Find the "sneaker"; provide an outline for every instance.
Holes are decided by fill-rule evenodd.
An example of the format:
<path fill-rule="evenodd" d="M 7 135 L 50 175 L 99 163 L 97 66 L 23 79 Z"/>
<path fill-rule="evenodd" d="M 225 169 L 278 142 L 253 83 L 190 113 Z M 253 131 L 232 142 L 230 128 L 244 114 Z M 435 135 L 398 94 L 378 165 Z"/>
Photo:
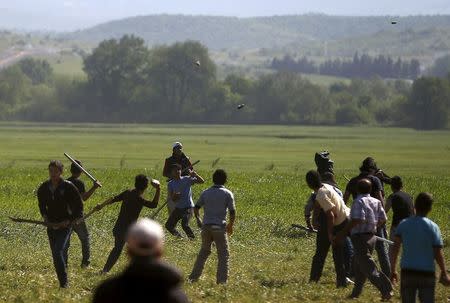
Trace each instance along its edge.
<path fill-rule="evenodd" d="M 381 301 L 384 302 L 391 301 L 389 300 L 393 297 L 393 293 L 392 291 L 382 296 Z"/>
<path fill-rule="evenodd" d="M 85 269 L 86 268 L 90 265 L 90 261 L 85 261 L 87 262 L 82 262 L 81 264 L 81 268 Z"/>

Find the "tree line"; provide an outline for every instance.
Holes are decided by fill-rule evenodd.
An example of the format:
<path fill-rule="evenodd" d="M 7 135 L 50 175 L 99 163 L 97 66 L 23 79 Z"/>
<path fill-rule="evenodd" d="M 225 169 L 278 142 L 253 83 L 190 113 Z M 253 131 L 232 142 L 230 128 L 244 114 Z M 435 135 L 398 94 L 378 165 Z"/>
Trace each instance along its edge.
<path fill-rule="evenodd" d="M 382 78 L 401 79 L 416 79 L 420 74 L 420 62 L 415 59 L 409 61 L 405 61 L 400 58 L 396 60 L 388 56 L 381 55 L 374 57 L 364 54 L 361 56 L 356 52 L 352 60 L 330 59 L 320 64 L 318 64 L 306 57 L 302 57 L 297 60 L 288 55 L 284 56 L 282 59 L 274 58 L 271 63 L 271 68 L 277 71 L 286 71 L 300 73 L 326 75 L 353 78 L 370 78 L 377 76 Z"/>
<path fill-rule="evenodd" d="M 142 39 L 132 36 L 125 36 L 120 39 L 103 40 L 84 60 L 85 77 L 78 79 L 54 74 L 50 65 L 45 60 L 27 59 L 0 72 L 0 120 L 13 120 L 61 122 L 181 123 L 305 124 L 310 125 L 338 125 L 359 124 L 405 126 L 426 129 L 447 128 L 449 119 L 450 78 L 419 78 L 412 85 L 402 80 L 386 81 L 378 77 L 368 79 L 354 79 L 347 83 L 337 83 L 328 87 L 316 85 L 297 73 L 283 71 L 264 75 L 255 79 L 232 73 L 222 80 L 217 79 L 216 66 L 209 56 L 208 49 L 199 43 L 191 41 L 148 49 Z M 246 104 L 243 109 L 237 110 L 238 104 Z"/>

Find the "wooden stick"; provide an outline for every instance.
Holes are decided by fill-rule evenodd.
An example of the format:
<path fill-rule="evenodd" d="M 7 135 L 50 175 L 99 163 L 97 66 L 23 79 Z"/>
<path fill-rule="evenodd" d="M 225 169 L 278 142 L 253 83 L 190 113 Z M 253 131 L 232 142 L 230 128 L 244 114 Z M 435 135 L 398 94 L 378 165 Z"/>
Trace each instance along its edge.
<path fill-rule="evenodd" d="M 291 224 L 291 227 L 294 228 L 298 228 L 311 233 L 317 233 L 317 230 L 311 229 L 301 225 L 297 224 Z"/>
<path fill-rule="evenodd" d="M 26 223 L 38 225 L 42 225 L 48 227 L 54 228 L 58 228 L 61 227 L 57 224 L 59 223 L 53 223 L 41 221 L 29 219 L 19 218 L 9 217 L 10 220 L 17 223 Z"/>
<path fill-rule="evenodd" d="M 71 156 L 66 153 L 64 153 L 64 157 L 65 156 L 76 166 L 90 178 L 93 182 L 97 182 L 98 180 L 86 170 L 74 160 Z M 102 186 L 99 182 L 99 187 L 103 187 Z"/>

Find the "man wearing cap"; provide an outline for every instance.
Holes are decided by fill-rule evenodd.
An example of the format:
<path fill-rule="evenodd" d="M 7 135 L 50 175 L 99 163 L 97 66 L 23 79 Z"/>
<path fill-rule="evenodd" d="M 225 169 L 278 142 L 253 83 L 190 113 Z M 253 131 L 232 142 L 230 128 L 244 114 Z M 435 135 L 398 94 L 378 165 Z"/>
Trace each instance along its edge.
<path fill-rule="evenodd" d="M 152 180 L 151 184 L 156 190 L 154 197 L 152 201 L 146 200 L 143 196 L 145 191 L 148 187 L 149 180 L 147 176 L 140 174 L 135 177 L 135 188 L 131 190 L 129 189 L 124 191 L 118 195 L 105 201 L 104 203 L 98 205 L 93 209 L 98 211 L 108 205 L 121 201 L 122 203 L 118 217 L 113 230 L 113 234 L 115 239 L 115 244 L 109 255 L 106 263 L 102 271 L 104 273 L 108 273 L 117 261 L 121 253 L 126 240 L 126 235 L 130 226 L 137 220 L 143 207 L 156 208 L 158 204 L 160 196 L 160 185 L 158 180 Z"/>
<path fill-rule="evenodd" d="M 130 258 L 130 262 L 127 268 L 118 276 L 107 280 L 100 284 L 95 291 L 93 299 L 93 303 L 108 303 L 139 302 L 147 300 L 152 302 L 171 303 L 185 303 L 190 302 L 181 288 L 182 276 L 179 271 L 161 260 L 162 259 L 164 240 L 164 233 L 162 228 L 157 222 L 147 219 L 140 219 L 138 222 L 131 226 L 127 235 L 127 251 Z"/>
<path fill-rule="evenodd" d="M 196 282 L 201 276 L 205 263 L 211 252 L 211 244 L 214 242 L 216 246 L 218 255 L 218 265 L 216 277 L 217 284 L 223 284 L 227 282 L 229 269 L 229 251 L 227 234 L 231 235 L 233 231 L 233 227 L 236 214 L 234 197 L 232 192 L 224 187 L 227 180 L 227 173 L 223 170 L 219 169 L 214 172 L 213 177 L 214 185 L 202 193 L 196 205 L 194 210 L 198 225 L 202 228 L 201 236 L 202 238 L 202 245 L 193 269 L 189 279 Z M 203 223 L 200 218 L 199 209 L 204 207 L 204 212 Z M 229 223 L 227 224 L 226 218 L 228 209 L 229 215 Z"/>
<path fill-rule="evenodd" d="M 73 225 L 73 230 L 77 235 L 80 240 L 82 249 L 82 258 L 81 267 L 84 268 L 90 265 L 90 240 L 89 235 L 86 224 L 84 220 L 79 223 Z M 101 185 L 98 181 L 94 182 L 92 187 L 87 192 L 83 181 L 79 179 L 82 172 L 73 162 L 70 169 L 71 175 L 67 180 L 73 184 L 78 190 L 80 194 L 83 201 L 87 201 L 92 195 Z M 81 162 L 78 160 L 74 160 L 81 166 L 82 166 Z M 66 248 L 69 249 L 70 243 L 70 239 Z M 68 259 L 66 256 L 66 260 Z"/>
<path fill-rule="evenodd" d="M 177 164 L 181 166 L 182 176 L 189 176 L 189 169 L 192 169 L 192 165 L 189 159 L 183 152 L 183 146 L 181 142 L 174 142 L 172 149 L 172 156 L 165 159 L 165 162 L 163 172 L 163 176 L 168 178 L 169 182 L 172 178 L 172 174 L 171 169 L 172 165 Z M 175 208 L 175 202 L 170 199 L 170 195 L 167 198 L 167 207 L 170 215 Z"/>

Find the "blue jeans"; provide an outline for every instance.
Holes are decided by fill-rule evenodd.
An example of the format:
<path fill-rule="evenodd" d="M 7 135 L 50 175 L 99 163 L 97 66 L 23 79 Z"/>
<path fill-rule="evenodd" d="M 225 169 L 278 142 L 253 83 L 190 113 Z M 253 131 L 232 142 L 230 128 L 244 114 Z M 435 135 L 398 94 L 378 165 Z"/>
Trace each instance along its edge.
<path fill-rule="evenodd" d="M 419 298 L 419 302 L 424 303 L 433 303 L 435 300 L 435 289 L 436 279 L 434 273 L 426 273 L 414 272 L 402 270 L 401 275 L 401 293 L 402 303 L 415 303 L 417 294 Z"/>
<path fill-rule="evenodd" d="M 83 221 L 79 224 L 73 226 L 73 232 L 75 232 L 80 240 L 82 249 L 82 260 L 81 264 L 82 266 L 86 266 L 90 264 L 90 239 L 89 235 L 85 221 Z M 70 237 L 69 240 L 65 254 L 66 256 L 66 263 L 68 263 L 68 250 L 70 246 Z"/>
<path fill-rule="evenodd" d="M 168 220 L 165 224 L 166 229 L 173 235 L 180 237 L 181 237 L 181 234 L 175 228 L 178 222 L 181 220 L 182 229 L 183 229 L 188 237 L 192 239 L 196 237 L 195 236 L 192 230 L 189 226 L 189 221 L 191 216 L 192 210 L 192 208 L 175 208 L 169 216 Z"/>
<path fill-rule="evenodd" d="M 47 231 L 50 246 L 52 253 L 53 261 L 54 265 L 57 275 L 59 281 L 60 287 L 67 287 L 68 280 L 66 267 L 67 263 L 67 248 L 72 230 L 71 228 L 66 228 L 54 229 L 48 228 Z"/>
<path fill-rule="evenodd" d="M 381 241 L 377 241 L 375 247 L 376 252 L 377 252 L 379 264 L 382 272 L 388 277 L 390 277 L 391 271 L 390 261 L 389 258 L 387 245 L 386 243 Z M 377 229 L 377 236 L 387 239 L 387 233 L 386 228 L 387 227 L 383 226 Z"/>

